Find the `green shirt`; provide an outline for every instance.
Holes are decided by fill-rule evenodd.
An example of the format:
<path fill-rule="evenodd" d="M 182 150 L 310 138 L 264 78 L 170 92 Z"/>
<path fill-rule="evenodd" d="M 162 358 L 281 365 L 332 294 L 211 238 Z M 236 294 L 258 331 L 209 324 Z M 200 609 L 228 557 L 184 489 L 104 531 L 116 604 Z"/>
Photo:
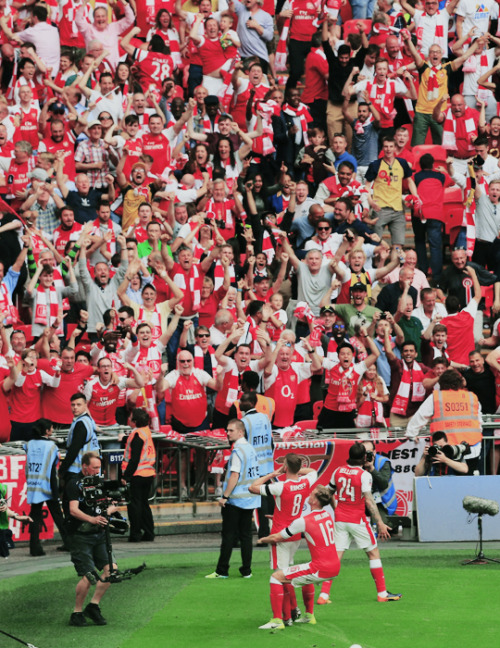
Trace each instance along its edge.
<path fill-rule="evenodd" d="M 147 239 L 137 245 L 138 257 L 141 259 L 150 255 L 154 250 Z M 169 245 L 167 245 L 167 250 L 170 257 L 174 258 Z M 158 246 L 159 250 L 161 250 L 163 242 L 159 241 Z"/>
<path fill-rule="evenodd" d="M 421 351 L 420 347 L 421 343 L 421 334 L 423 330 L 423 326 L 421 322 L 418 318 L 412 316 L 408 319 L 404 316 L 397 322 L 404 334 L 405 342 L 414 342 L 417 350 L 417 361 L 421 363 Z"/>
<path fill-rule="evenodd" d="M 335 304 L 334 306 L 335 312 L 345 321 L 347 333 L 350 336 L 355 335 L 355 325 L 368 327 L 373 321 L 374 314 L 381 311 L 377 308 L 372 306 L 366 305 L 363 310 L 359 311 L 353 306 L 350 304 Z"/>

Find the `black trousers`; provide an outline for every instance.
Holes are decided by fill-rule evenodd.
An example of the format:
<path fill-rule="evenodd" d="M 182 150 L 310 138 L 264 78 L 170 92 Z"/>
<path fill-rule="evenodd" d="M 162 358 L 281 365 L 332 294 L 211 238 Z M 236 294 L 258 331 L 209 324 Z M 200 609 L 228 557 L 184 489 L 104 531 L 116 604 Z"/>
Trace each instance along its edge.
<path fill-rule="evenodd" d="M 275 501 L 273 496 L 265 495 L 261 495 L 261 507 L 257 511 L 258 520 L 259 522 L 258 537 L 261 538 L 267 537 L 270 533 L 270 521 L 267 515 L 273 515 L 275 506 Z"/>
<path fill-rule="evenodd" d="M 130 492 L 131 498 L 130 502 L 127 506 L 130 526 L 130 537 L 136 540 L 140 540 L 142 536 L 148 539 L 154 539 L 154 522 L 152 512 L 148 500 L 154 480 L 154 476 L 149 477 L 133 476 L 130 482 Z"/>
<path fill-rule="evenodd" d="M 226 503 L 222 510 L 222 538 L 219 558 L 216 569 L 217 573 L 222 576 L 227 576 L 229 571 L 230 561 L 235 542 L 239 540 L 240 544 L 242 565 L 239 570 L 242 576 L 246 576 L 251 574 L 251 565 L 253 548 L 252 543 L 252 525 L 253 509 L 243 509 Z"/>
<path fill-rule="evenodd" d="M 318 418 L 317 425 L 318 426 L 324 429 L 333 428 L 337 429 L 348 428 L 355 428 L 356 411 L 348 412 L 340 412 L 331 410 L 323 407 Z"/>
<path fill-rule="evenodd" d="M 289 77 L 286 85 L 286 89 L 295 88 L 304 73 L 306 58 L 310 51 L 312 46 L 310 41 L 300 41 L 292 39 L 289 39 L 288 45 L 289 53 L 288 59 L 289 65 Z"/>
<path fill-rule="evenodd" d="M 30 540 L 30 552 L 40 550 L 40 542 L 39 538 L 43 523 L 43 502 L 35 504 L 31 504 L 30 515 L 33 521 L 33 522 L 29 524 Z M 46 503 L 48 509 L 61 536 L 64 545 L 65 545 L 67 536 L 65 528 L 65 521 L 58 500 L 47 500 Z"/>
<path fill-rule="evenodd" d="M 327 123 L 326 119 L 327 101 L 326 99 L 315 99 L 312 104 L 308 104 L 308 108 L 311 115 L 313 119 L 313 122 L 310 126 L 321 128 L 325 133 L 325 137 L 327 134 Z"/>

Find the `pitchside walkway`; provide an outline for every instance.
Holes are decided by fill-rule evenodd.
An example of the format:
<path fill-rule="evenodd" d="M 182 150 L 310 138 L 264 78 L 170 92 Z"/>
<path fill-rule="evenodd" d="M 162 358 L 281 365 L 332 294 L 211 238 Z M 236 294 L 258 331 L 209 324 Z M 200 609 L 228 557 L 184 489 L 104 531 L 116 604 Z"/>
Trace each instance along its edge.
<path fill-rule="evenodd" d="M 133 562 L 136 557 L 164 553 L 190 553 L 218 551 L 220 546 L 220 533 L 197 533 L 184 535 L 158 536 L 153 543 L 147 542 L 129 544 L 125 538 L 113 537 L 113 549 L 118 562 L 129 560 Z M 42 543 L 47 556 L 39 557 L 30 557 L 28 543 L 18 543 L 8 559 L 0 559 L 0 578 L 6 578 L 64 567 L 71 566 L 69 554 L 59 552 L 55 549 L 59 543 L 54 540 Z M 476 551 L 476 542 L 438 543 L 420 543 L 393 539 L 380 544 L 382 549 L 403 550 L 410 552 L 426 550 L 444 550 L 461 552 L 468 554 L 473 558 Z M 490 557 L 500 559 L 500 541 L 484 542 L 484 553 Z M 472 566 L 468 569 L 487 569 L 488 566 Z M 268 552 L 267 548 L 254 549 L 259 552 Z"/>

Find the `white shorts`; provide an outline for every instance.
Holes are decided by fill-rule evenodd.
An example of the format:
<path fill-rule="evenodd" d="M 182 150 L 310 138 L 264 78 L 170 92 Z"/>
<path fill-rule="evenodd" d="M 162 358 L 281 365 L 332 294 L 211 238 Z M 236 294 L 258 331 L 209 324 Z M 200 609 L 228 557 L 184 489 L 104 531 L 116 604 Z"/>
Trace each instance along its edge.
<path fill-rule="evenodd" d="M 275 570 L 280 569 L 285 570 L 294 563 L 294 556 L 300 545 L 300 540 L 296 541 L 284 542 L 271 545 L 270 562 L 271 569 Z"/>
<path fill-rule="evenodd" d="M 358 548 L 366 551 L 370 551 L 377 547 L 377 542 L 372 529 L 368 522 L 357 523 L 341 522 L 337 521 L 335 524 L 335 532 L 334 534 L 337 551 L 346 551 L 350 545 L 353 538 Z"/>
<path fill-rule="evenodd" d="M 334 577 L 324 578 L 319 577 L 317 572 L 312 572 L 310 563 L 296 565 L 291 566 L 283 570 L 286 578 L 295 588 L 301 587 L 305 585 L 320 583 L 326 580 L 330 580 Z"/>

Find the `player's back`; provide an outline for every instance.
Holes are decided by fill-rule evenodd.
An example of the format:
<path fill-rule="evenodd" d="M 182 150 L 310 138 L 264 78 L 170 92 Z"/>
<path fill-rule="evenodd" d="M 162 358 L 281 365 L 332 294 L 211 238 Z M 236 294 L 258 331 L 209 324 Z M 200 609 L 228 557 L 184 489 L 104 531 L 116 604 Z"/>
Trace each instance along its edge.
<path fill-rule="evenodd" d="M 306 475 L 297 480 L 290 479 L 283 482 L 280 494 L 275 494 L 275 509 L 273 515 L 272 533 L 278 532 L 287 527 L 296 519 L 302 515 L 305 503 L 311 492 L 312 488 L 318 477 L 316 471 Z"/>
<path fill-rule="evenodd" d="M 316 510 L 304 517 L 305 527 L 305 536 L 311 556 L 311 565 L 321 578 L 327 578 L 336 576 L 339 573 L 340 565 L 334 541 L 334 522 L 329 512 L 325 510 L 318 511 Z"/>
<path fill-rule="evenodd" d="M 344 522 L 359 523 L 365 520 L 365 501 L 362 492 L 371 491 L 371 475 L 359 466 L 344 465 L 335 470 L 333 476 L 333 481 L 336 487 L 336 499 L 335 518 L 337 522 Z"/>

